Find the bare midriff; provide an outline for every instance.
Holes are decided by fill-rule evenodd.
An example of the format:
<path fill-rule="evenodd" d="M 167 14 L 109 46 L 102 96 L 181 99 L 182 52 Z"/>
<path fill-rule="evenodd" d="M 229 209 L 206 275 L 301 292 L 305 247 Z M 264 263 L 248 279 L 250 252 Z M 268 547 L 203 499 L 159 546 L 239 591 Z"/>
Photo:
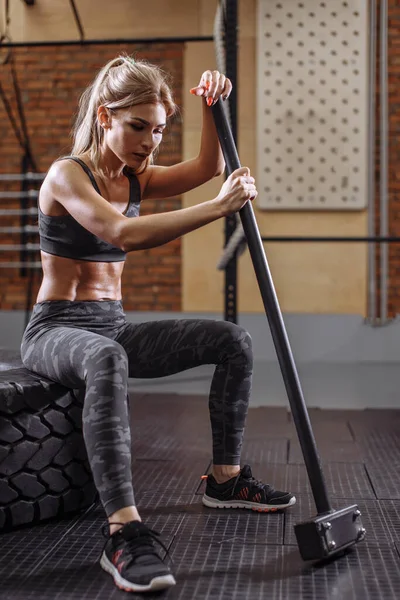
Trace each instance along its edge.
<path fill-rule="evenodd" d="M 41 252 L 43 278 L 37 298 L 37 302 L 56 300 L 83 301 L 121 300 L 121 278 L 125 262 L 93 262 L 66 258 Z"/>

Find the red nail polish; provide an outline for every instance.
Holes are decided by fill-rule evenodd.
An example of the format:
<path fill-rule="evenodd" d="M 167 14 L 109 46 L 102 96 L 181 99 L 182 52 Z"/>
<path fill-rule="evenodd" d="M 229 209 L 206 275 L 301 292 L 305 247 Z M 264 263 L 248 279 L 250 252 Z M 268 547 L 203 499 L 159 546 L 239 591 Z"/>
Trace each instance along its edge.
<path fill-rule="evenodd" d="M 207 105 L 210 107 L 213 103 L 213 99 L 211 98 L 207 98 Z"/>
<path fill-rule="evenodd" d="M 210 87 L 211 83 L 208 81 L 206 81 L 204 86 L 207 91 Z"/>

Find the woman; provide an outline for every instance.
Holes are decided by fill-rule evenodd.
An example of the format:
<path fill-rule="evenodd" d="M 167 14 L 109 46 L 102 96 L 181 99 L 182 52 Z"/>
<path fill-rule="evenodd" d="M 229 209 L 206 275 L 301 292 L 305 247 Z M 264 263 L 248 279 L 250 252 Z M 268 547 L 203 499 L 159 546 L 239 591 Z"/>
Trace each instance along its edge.
<path fill-rule="evenodd" d="M 169 167 L 154 166 L 152 158 L 160 143 L 167 121 L 176 109 L 165 73 L 155 66 L 122 55 L 106 64 L 82 96 L 74 134 L 72 155 L 54 162 L 44 181 L 39 196 L 39 225 L 43 272 L 43 279 L 32 315 L 22 341 L 22 359 L 27 368 L 71 388 L 86 388 L 83 412 L 83 434 L 96 487 L 109 522 L 108 538 L 101 559 L 101 566 L 112 575 L 117 586 L 130 591 L 151 591 L 175 585 L 174 576 L 158 555 L 153 544 L 154 532 L 142 523 L 135 504 L 131 474 L 130 433 L 127 400 L 128 377 L 161 377 L 203 364 L 216 364 L 210 392 L 210 411 L 213 439 L 213 471 L 208 477 L 203 503 L 212 507 L 241 507 L 268 510 L 290 506 L 295 500 L 292 495 L 280 492 L 254 479 L 248 466 L 240 469 L 240 452 L 250 392 L 252 372 L 251 340 L 246 331 L 231 323 L 206 320 L 171 320 L 138 324 L 127 323 L 121 303 L 121 279 L 126 253 L 163 244 L 238 210 L 258 193 L 247 168 L 237 169 L 224 183 L 217 197 L 198 205 L 169 213 L 138 217 L 141 200 L 179 195 L 224 172 L 224 163 L 209 107 L 221 97 L 228 98 L 232 84 L 222 73 L 206 71 L 191 93 L 203 98 L 203 125 L 201 147 L 197 158 Z"/>

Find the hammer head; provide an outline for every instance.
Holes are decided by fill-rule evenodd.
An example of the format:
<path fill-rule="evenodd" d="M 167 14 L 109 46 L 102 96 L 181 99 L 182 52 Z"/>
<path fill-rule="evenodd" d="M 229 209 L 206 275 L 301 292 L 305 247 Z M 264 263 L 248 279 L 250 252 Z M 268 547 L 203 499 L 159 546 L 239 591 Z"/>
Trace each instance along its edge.
<path fill-rule="evenodd" d="M 346 508 L 334 511 L 321 515 L 317 515 L 314 519 L 296 524 L 294 528 L 300 553 L 303 560 L 319 560 L 328 558 L 340 552 L 364 539 L 366 532 L 361 523 L 361 513 L 357 505 L 353 505 Z"/>

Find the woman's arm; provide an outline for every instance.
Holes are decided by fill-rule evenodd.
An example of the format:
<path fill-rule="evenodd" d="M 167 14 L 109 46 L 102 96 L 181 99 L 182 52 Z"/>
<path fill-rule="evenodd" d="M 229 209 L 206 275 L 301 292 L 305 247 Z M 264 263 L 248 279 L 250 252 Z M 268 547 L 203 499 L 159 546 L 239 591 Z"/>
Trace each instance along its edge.
<path fill-rule="evenodd" d="M 75 163 L 66 160 L 52 165 L 44 184 L 46 193 L 48 193 L 67 210 L 70 215 L 86 229 L 101 239 L 118 247 L 127 252 L 159 246 L 218 219 L 238 211 L 250 198 L 254 198 L 257 194 L 253 178 L 249 176 L 248 168 L 243 167 L 233 172 L 223 185 L 220 192 L 216 198 L 194 206 L 170 212 L 133 218 L 126 217 L 95 191 L 90 181 Z"/>
<path fill-rule="evenodd" d="M 202 97 L 202 130 L 199 154 L 196 158 L 168 167 L 148 166 L 149 172 L 146 187 L 143 194 L 143 198 L 163 198 L 182 194 L 201 185 L 214 177 L 223 173 L 225 165 L 216 130 L 210 106 L 220 98 L 226 99 L 230 94 L 232 87 L 230 81 L 222 74 L 217 71 L 205 71 L 202 76 L 198 85 L 190 91 L 193 95 Z"/>

